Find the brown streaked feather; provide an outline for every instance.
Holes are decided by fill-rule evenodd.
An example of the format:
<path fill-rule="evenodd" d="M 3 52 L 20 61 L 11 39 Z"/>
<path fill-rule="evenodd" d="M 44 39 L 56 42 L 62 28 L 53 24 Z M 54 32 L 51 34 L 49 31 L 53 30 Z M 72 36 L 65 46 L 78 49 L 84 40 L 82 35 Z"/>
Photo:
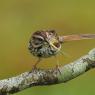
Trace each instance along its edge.
<path fill-rule="evenodd" d="M 37 38 L 44 40 L 45 39 L 41 36 L 37 35 L 33 35 L 32 37 Z"/>
<path fill-rule="evenodd" d="M 42 44 L 35 45 L 37 44 L 32 43 L 33 48 L 37 48 L 41 46 Z"/>
<path fill-rule="evenodd" d="M 95 39 L 95 34 L 74 34 L 76 35 L 71 35 L 63 36 L 63 40 L 66 41 L 81 40 L 84 39 Z M 62 39 L 61 38 L 61 40 L 62 40 Z"/>

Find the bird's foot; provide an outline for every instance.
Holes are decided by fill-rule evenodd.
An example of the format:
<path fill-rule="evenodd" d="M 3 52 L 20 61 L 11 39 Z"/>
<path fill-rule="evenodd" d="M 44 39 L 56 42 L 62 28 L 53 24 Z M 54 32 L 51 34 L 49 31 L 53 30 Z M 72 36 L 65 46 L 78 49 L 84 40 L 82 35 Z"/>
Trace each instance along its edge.
<path fill-rule="evenodd" d="M 61 73 L 59 65 L 56 65 L 56 69 L 60 74 L 61 76 Z"/>

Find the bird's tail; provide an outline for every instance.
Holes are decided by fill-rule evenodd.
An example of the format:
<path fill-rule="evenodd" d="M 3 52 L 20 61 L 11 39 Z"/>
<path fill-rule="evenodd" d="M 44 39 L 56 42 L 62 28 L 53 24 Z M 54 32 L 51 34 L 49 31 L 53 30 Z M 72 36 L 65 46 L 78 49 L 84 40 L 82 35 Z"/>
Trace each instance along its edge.
<path fill-rule="evenodd" d="M 74 34 L 72 35 L 60 36 L 59 38 L 60 42 L 63 42 L 76 40 L 89 39 L 95 39 L 95 34 Z"/>

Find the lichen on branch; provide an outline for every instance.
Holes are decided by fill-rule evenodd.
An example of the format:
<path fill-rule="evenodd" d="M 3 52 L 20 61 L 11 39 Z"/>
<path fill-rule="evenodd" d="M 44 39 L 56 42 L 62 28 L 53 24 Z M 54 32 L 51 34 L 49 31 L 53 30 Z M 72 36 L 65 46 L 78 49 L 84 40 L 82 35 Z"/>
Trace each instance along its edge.
<path fill-rule="evenodd" d="M 32 71 L 26 72 L 23 73 L 14 77 L 8 78 L 9 79 L 0 80 L 0 95 L 4 95 L 11 94 L 15 93 L 27 88 L 35 86 L 48 85 L 56 84 L 60 83 L 64 83 L 72 79 L 77 77 L 78 76 L 95 67 L 95 48 L 91 50 L 89 50 L 91 51 L 87 54 L 83 56 L 75 61 L 64 66 L 61 66 L 59 69 L 59 70 L 55 68 L 53 69 L 47 69 L 49 70 L 41 69 L 33 69 Z"/>

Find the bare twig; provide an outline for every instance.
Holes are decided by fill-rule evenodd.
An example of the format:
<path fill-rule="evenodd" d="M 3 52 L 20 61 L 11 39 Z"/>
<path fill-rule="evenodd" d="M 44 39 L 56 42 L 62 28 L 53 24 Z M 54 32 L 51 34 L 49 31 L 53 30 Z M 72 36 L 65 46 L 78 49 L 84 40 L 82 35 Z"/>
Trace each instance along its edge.
<path fill-rule="evenodd" d="M 95 67 L 95 48 L 91 50 L 87 55 L 83 56 L 79 59 L 71 63 L 61 67 L 59 69 L 61 73 L 61 75 L 57 69 L 50 69 L 46 70 L 42 69 L 35 69 L 29 72 L 26 72 L 19 75 L 15 77 L 10 78 L 2 80 L 0 80 L 0 95 L 4 95 L 11 94 L 15 93 L 27 88 L 35 86 L 44 85 L 49 85 L 53 84 L 64 83 L 74 78 L 75 78 L 80 75 L 91 69 Z"/>

